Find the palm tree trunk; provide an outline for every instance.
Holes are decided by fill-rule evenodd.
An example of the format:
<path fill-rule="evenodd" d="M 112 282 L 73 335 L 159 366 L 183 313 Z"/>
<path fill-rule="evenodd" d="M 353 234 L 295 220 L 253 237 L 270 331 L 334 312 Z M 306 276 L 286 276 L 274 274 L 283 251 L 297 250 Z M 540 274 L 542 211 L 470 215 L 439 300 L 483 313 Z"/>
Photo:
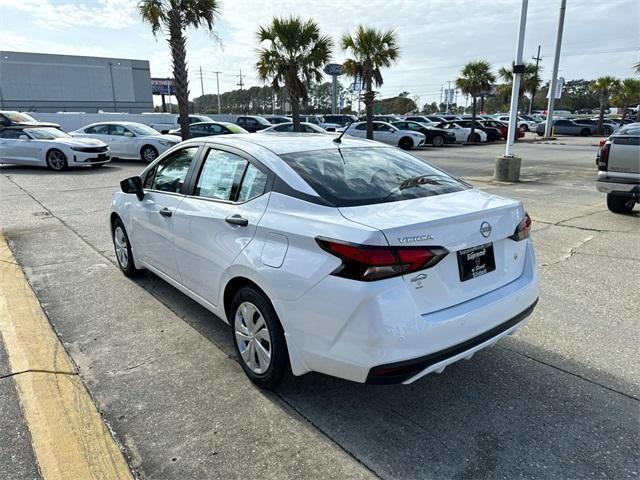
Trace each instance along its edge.
<path fill-rule="evenodd" d="M 299 98 L 295 95 L 290 94 L 290 99 L 291 103 L 292 113 L 293 131 L 298 132 L 302 131 L 300 124 L 300 103 Z"/>
<path fill-rule="evenodd" d="M 375 99 L 375 95 L 373 91 L 373 72 L 371 66 L 365 63 L 363 70 L 363 74 L 365 78 L 365 84 L 366 92 L 364 95 L 366 119 L 367 128 L 366 135 L 366 139 L 373 139 L 373 104 Z"/>
<path fill-rule="evenodd" d="M 169 37 L 168 42 L 170 47 L 172 59 L 173 74 L 175 82 L 176 98 L 178 103 L 179 117 L 179 121 L 181 128 L 181 135 L 183 140 L 189 139 L 188 94 L 189 96 L 188 83 L 188 74 L 186 62 L 186 44 L 181 17 L 178 12 L 171 10 L 169 13 Z"/>
<path fill-rule="evenodd" d="M 603 122 L 605 106 L 605 100 L 603 95 L 600 100 L 600 109 L 598 121 L 598 133 L 601 133 L 602 131 Z"/>
<path fill-rule="evenodd" d="M 472 114 L 472 123 L 470 136 L 471 142 L 475 142 L 475 125 L 476 117 L 477 97 L 473 95 Z"/>

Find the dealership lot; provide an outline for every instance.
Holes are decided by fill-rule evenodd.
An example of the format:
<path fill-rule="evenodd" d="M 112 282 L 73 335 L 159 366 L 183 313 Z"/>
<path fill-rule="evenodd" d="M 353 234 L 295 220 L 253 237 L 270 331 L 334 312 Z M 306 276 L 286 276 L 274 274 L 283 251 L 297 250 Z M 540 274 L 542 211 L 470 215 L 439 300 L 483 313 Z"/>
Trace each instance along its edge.
<path fill-rule="evenodd" d="M 122 277 L 116 266 L 107 225 L 110 198 L 120 180 L 142 170 L 142 162 L 115 161 L 99 170 L 84 169 L 57 173 L 38 168 L 0 166 L 0 226 L 85 384 L 124 450 L 134 471 L 146 478 L 328 477 L 333 478 L 515 478 L 637 477 L 640 380 L 637 360 L 640 269 L 640 212 L 624 217 L 608 212 L 604 195 L 594 191 L 596 138 L 564 138 L 553 142 L 519 143 L 515 149 L 523 158 L 522 182 L 514 185 L 492 183 L 493 158 L 503 153 L 503 145 L 422 149 L 414 153 L 488 191 L 521 199 L 534 221 L 534 236 L 541 276 L 541 300 L 527 326 L 512 337 L 466 361 L 407 386 L 365 386 L 314 374 L 290 379 L 275 394 L 258 391 L 244 376 L 234 356 L 229 329 L 198 305 L 150 273 L 135 282 Z M 0 401 L 9 408 L 0 432 L 17 432 L 20 439 L 28 438 L 8 376 L 0 380 Z M 33 456 L 25 441 L 23 448 L 0 452 L 0 462 L 32 479 Z M 0 347 L 0 377 L 6 370 L 6 359 Z"/>

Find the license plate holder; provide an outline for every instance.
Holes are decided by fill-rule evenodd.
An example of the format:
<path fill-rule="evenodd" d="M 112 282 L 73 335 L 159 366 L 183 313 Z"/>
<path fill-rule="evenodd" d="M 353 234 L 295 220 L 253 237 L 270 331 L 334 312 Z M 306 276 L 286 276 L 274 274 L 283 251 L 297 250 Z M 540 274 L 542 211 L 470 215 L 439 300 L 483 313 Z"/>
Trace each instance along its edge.
<path fill-rule="evenodd" d="M 458 264 L 460 279 L 463 282 L 482 276 L 496 269 L 493 242 L 465 249 L 457 252 Z"/>

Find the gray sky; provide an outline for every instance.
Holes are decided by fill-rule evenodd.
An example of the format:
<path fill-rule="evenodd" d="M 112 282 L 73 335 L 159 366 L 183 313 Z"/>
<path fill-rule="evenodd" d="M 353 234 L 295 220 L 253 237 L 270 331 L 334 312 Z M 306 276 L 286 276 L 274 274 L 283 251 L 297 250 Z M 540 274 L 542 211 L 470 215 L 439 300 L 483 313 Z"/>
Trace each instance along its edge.
<path fill-rule="evenodd" d="M 201 94 L 200 81 L 196 74 L 199 67 L 204 68 L 204 93 L 215 93 L 215 77 L 211 72 L 219 69 L 221 92 L 235 88 L 241 68 L 247 86 L 258 84 L 253 69 L 256 58 L 256 31 L 259 25 L 266 25 L 274 15 L 298 15 L 316 20 L 323 32 L 338 40 L 343 33 L 354 30 L 359 23 L 396 30 L 402 52 L 397 65 L 382 72 L 385 82 L 380 91 L 385 98 L 405 90 L 419 96 L 421 103 L 439 100 L 441 85 L 457 77 L 462 66 L 468 61 L 483 58 L 494 64 L 496 70 L 514 60 L 521 2 L 517 0 L 325 0 L 318 2 L 295 0 L 221 0 L 221 15 L 216 24 L 214 37 L 199 31 L 188 32 L 188 56 L 191 97 Z M 0 0 L 0 46 L 4 50 L 146 59 L 150 60 L 152 76 L 171 76 L 171 67 L 167 44 L 162 36 L 155 40 L 147 25 L 141 23 L 136 10 L 137 0 Z M 627 77 L 633 75 L 632 65 L 640 60 L 640 0 L 568 0 L 560 72 L 564 78 L 594 78 L 604 75 Z M 551 71 L 560 0 L 530 0 L 525 41 L 525 59 L 531 59 L 540 44 L 544 79 L 548 79 Z M 333 60 L 341 63 L 346 57 L 346 53 L 336 47 Z"/>

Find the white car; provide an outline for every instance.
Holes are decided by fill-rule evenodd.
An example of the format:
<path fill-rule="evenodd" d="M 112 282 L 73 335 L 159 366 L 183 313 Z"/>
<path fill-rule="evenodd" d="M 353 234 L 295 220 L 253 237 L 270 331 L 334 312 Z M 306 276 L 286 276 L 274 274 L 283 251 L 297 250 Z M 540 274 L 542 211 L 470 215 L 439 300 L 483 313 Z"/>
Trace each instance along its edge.
<path fill-rule="evenodd" d="M 147 125 L 133 122 L 102 122 L 88 125 L 70 133 L 73 137 L 85 137 L 97 139 L 107 143 L 110 147 L 113 157 L 124 159 L 141 159 L 148 162 L 154 161 L 160 154 L 181 141 L 180 137 L 173 135 L 162 134 Z"/>
<path fill-rule="evenodd" d="M 518 329 L 532 312 L 538 297 L 538 276 L 533 246 L 529 237 L 530 219 L 520 202 L 488 194 L 397 148 L 346 136 L 284 134 L 276 135 L 234 135 L 189 139 L 167 152 L 137 176 L 123 180 L 111 203 L 110 225 L 117 260 L 124 275 L 131 276 L 146 268 L 227 322 L 244 372 L 258 385 L 271 389 L 289 368 L 296 376 L 315 371 L 357 382 L 380 383 L 409 383 L 474 353 Z"/>
<path fill-rule="evenodd" d="M 456 139 L 456 143 L 466 143 L 472 141 L 471 134 L 471 128 L 463 127 L 453 121 L 449 122 L 444 122 L 435 126 L 438 128 L 444 129 L 455 134 Z M 487 134 L 480 130 L 475 129 L 474 133 L 477 137 L 480 142 L 487 142 Z"/>
<path fill-rule="evenodd" d="M 522 130 L 526 132 L 530 131 L 535 132 L 538 125 L 538 122 L 527 120 L 519 116 L 517 118 L 517 128 L 521 128 Z M 494 117 L 496 119 L 504 122 L 509 123 L 510 115 L 503 116 L 505 115 L 499 115 Z"/>
<path fill-rule="evenodd" d="M 28 127 L 8 127 L 0 130 L 0 163 L 6 163 L 39 166 L 46 166 L 53 170 L 60 171 L 72 166 L 89 166 L 98 167 L 111 160 L 111 154 L 107 143 L 94 139 L 74 138 L 59 129 L 51 127 Z"/>
<path fill-rule="evenodd" d="M 385 143 L 399 147 L 406 150 L 419 146 L 425 145 L 425 135 L 421 133 L 408 130 L 400 130 L 396 127 L 386 122 L 378 121 L 373 121 L 373 139 Z M 367 126 L 367 122 L 355 122 L 346 127 L 346 134 L 355 137 L 366 138 Z M 345 129 L 340 129 L 339 132 L 343 132 Z"/>

